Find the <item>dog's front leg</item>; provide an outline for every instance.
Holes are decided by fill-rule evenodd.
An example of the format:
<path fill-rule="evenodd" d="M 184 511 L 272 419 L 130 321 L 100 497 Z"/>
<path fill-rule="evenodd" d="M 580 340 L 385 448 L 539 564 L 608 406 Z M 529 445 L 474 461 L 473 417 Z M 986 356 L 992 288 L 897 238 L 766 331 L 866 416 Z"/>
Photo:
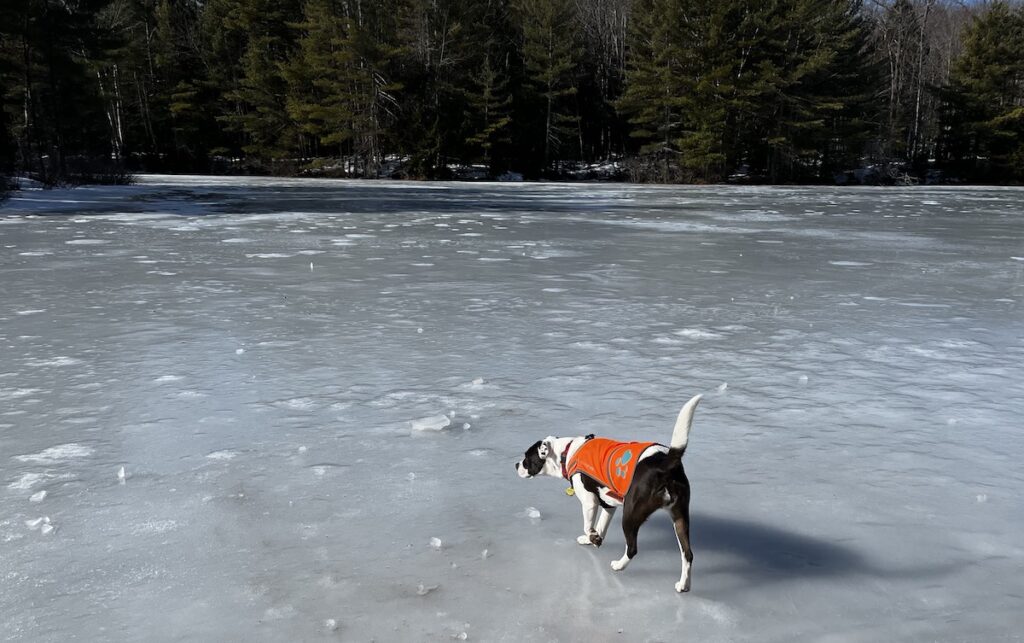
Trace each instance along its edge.
<path fill-rule="evenodd" d="M 575 494 L 579 499 L 582 505 L 583 523 L 583 534 L 576 539 L 579 545 L 588 545 L 592 544 L 592 537 L 597 533 L 594 528 L 594 524 L 597 511 L 599 504 L 597 496 L 587 491 L 582 484 L 578 479 L 573 484 Z"/>
<path fill-rule="evenodd" d="M 596 534 L 591 536 L 591 543 L 600 548 L 606 535 L 615 511 L 615 507 L 606 507 L 601 505 L 599 514 L 597 519 L 596 530 Z"/>

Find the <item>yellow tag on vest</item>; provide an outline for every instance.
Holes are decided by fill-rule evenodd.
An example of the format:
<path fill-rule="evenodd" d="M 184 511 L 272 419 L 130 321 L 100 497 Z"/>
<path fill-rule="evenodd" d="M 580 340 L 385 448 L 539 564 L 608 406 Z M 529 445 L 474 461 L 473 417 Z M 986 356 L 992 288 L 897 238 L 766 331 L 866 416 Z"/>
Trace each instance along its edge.
<path fill-rule="evenodd" d="M 574 496 L 575 494 L 574 488 L 570 487 L 565 490 L 566 495 L 569 496 Z"/>

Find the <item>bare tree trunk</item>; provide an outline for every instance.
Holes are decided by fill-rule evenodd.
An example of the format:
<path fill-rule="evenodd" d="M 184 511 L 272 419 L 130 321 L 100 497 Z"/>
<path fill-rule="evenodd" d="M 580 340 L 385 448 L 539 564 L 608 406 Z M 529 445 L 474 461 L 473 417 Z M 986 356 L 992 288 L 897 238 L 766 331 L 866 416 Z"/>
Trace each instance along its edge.
<path fill-rule="evenodd" d="M 924 13 L 919 26 L 919 38 L 915 104 L 915 114 L 912 128 L 910 145 L 908 146 L 909 158 L 914 160 L 919 150 L 920 143 L 921 111 L 922 97 L 924 86 L 925 39 L 930 13 L 935 0 L 925 0 Z"/>

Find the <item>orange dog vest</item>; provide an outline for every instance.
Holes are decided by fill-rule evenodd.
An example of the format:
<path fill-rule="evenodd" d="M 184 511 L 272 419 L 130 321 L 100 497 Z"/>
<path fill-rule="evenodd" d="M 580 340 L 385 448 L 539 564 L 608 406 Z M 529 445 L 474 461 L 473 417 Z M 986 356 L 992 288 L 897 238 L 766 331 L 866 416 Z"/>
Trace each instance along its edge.
<path fill-rule="evenodd" d="M 621 501 L 625 496 L 631 483 L 639 457 L 646 448 L 659 444 L 652 442 L 621 442 L 604 438 L 593 438 L 586 441 L 570 459 L 566 467 L 566 478 L 570 479 L 577 472 L 584 473 L 609 489 L 609 494 Z"/>

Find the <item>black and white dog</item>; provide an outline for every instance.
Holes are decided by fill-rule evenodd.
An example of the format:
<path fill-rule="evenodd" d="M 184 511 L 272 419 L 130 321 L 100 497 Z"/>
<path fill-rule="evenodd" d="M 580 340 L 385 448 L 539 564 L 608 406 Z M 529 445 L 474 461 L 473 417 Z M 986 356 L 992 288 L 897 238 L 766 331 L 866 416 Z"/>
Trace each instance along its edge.
<path fill-rule="evenodd" d="M 544 475 L 569 480 L 572 486 L 565 493 L 577 496 L 582 504 L 583 534 L 576 539 L 579 544 L 601 546 L 616 508 L 624 505 L 622 524 L 626 545 L 624 556 L 610 563 L 613 570 L 624 570 L 637 553 L 637 534 L 640 526 L 659 508 L 667 509 L 672 517 L 682 559 L 681 577 L 675 588 L 679 592 L 689 591 L 692 556 L 689 537 L 689 511 L 690 489 L 681 461 L 686 448 L 695 409 L 701 398 L 699 394 L 687 402 L 679 413 L 669 446 L 653 443 L 620 443 L 590 435 L 569 438 L 550 436 L 536 442 L 527 449 L 522 460 L 514 464 L 521 479 Z"/>

